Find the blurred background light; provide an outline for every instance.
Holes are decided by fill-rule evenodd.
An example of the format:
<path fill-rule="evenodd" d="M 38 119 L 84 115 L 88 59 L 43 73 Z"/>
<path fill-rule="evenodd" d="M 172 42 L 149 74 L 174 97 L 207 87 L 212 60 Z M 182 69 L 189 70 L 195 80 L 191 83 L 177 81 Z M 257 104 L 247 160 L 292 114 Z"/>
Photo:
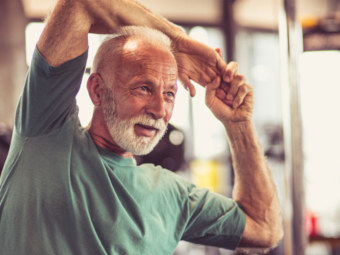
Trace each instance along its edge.
<path fill-rule="evenodd" d="M 174 145 L 180 145 L 184 140 L 184 136 L 182 132 L 178 130 L 174 130 L 170 132 L 169 137 L 170 142 Z"/>

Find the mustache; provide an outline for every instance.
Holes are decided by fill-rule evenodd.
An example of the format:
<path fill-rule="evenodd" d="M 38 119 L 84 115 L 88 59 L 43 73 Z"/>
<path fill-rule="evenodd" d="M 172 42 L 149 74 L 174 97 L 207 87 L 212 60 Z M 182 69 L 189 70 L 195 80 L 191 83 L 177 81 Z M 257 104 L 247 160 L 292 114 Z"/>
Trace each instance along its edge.
<path fill-rule="evenodd" d="M 147 126 L 150 126 L 156 129 L 161 130 L 166 129 L 166 125 L 163 119 L 154 120 L 151 116 L 147 115 L 141 115 L 129 120 L 131 121 L 131 124 L 139 124 Z"/>

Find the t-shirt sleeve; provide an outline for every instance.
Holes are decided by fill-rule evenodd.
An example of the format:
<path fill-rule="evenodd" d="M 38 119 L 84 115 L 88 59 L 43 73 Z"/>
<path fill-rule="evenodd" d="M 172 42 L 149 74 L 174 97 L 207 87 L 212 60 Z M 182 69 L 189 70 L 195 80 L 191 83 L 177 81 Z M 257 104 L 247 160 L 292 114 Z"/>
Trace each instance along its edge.
<path fill-rule="evenodd" d="M 184 232 L 181 239 L 187 241 L 194 243 L 213 246 L 223 248 L 234 250 L 239 245 L 244 231 L 246 220 L 244 213 L 235 201 L 221 195 L 211 192 L 206 189 L 199 189 L 192 185 L 190 186 L 188 196 L 188 201 L 190 213 L 190 217 L 188 221 Z"/>
<path fill-rule="evenodd" d="M 87 51 L 74 59 L 68 61 L 57 67 L 50 66 L 36 48 L 33 56 L 32 63 L 28 71 L 23 92 L 18 105 L 15 118 L 15 124 L 16 132 L 25 137 L 33 137 L 47 134 L 61 127 L 70 111 L 76 107 L 75 98 L 80 86 L 86 63 L 87 55 Z"/>

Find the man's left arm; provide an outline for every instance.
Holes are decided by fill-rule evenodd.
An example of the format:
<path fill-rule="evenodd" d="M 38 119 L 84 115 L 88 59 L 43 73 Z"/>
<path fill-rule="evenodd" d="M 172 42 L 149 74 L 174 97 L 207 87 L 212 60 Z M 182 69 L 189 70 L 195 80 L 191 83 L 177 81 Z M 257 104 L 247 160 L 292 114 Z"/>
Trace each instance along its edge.
<path fill-rule="evenodd" d="M 206 86 L 206 103 L 212 112 L 224 125 L 226 129 L 230 144 L 235 173 L 235 184 L 233 192 L 233 198 L 242 208 L 246 215 L 246 224 L 240 247 L 251 247 L 266 248 L 274 246 L 279 242 L 283 235 L 280 206 L 275 184 L 273 180 L 272 175 L 267 165 L 265 157 L 257 136 L 252 120 L 253 104 L 253 88 L 247 83 L 242 75 L 237 74 L 238 67 L 235 62 L 231 62 L 227 66 L 225 74 L 233 78 L 230 83 L 221 82 L 220 77 L 216 77 L 211 83 Z"/>

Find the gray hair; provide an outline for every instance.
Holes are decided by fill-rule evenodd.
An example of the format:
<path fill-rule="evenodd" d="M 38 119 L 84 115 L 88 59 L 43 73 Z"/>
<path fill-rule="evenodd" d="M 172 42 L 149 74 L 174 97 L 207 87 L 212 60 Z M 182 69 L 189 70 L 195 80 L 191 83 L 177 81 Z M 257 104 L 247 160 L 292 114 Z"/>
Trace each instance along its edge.
<path fill-rule="evenodd" d="M 102 43 L 98 49 L 94 59 L 91 73 L 99 73 L 104 76 L 108 79 L 111 79 L 111 75 L 112 71 L 116 70 L 119 65 L 123 46 L 130 37 L 135 37 L 143 41 L 146 46 L 151 47 L 158 46 L 168 51 L 173 55 L 173 49 L 171 45 L 171 41 L 169 37 L 163 33 L 155 29 L 150 28 L 146 27 L 136 26 L 126 26 L 120 28 L 116 33 L 107 37 Z"/>

